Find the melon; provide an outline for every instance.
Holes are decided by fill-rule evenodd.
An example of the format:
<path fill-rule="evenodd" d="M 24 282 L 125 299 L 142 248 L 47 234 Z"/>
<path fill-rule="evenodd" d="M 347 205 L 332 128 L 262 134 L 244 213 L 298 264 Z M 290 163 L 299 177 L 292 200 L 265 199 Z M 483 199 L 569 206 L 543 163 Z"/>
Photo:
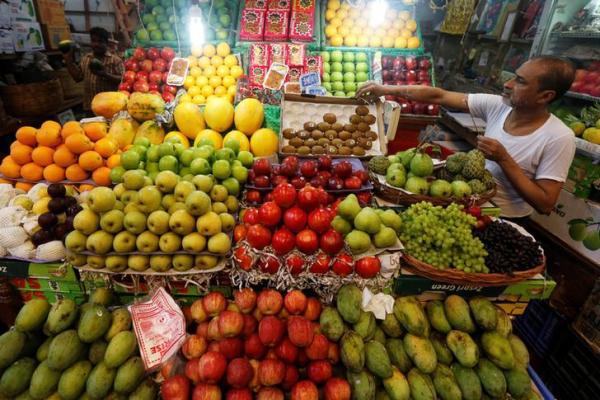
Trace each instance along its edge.
<path fill-rule="evenodd" d="M 221 149 L 223 146 L 223 139 L 220 133 L 216 132 L 215 130 L 209 129 L 204 129 L 197 135 L 194 144 L 195 147 L 199 147 L 204 144 L 210 142 L 215 149 Z"/>
<path fill-rule="evenodd" d="M 155 94 L 134 92 L 131 95 L 127 104 L 127 111 L 132 117 L 138 121 L 146 121 L 154 119 L 157 114 L 162 114 L 165 109 L 165 103 L 161 97 Z"/>
<path fill-rule="evenodd" d="M 250 141 L 250 145 L 251 151 L 254 155 L 259 157 L 270 156 L 276 153 L 278 149 L 278 137 L 276 133 L 272 130 L 267 128 L 263 128 L 258 130 L 252 134 Z"/>
<path fill-rule="evenodd" d="M 213 97 L 208 100 L 204 112 L 204 118 L 209 128 L 218 132 L 225 132 L 232 126 L 234 118 L 234 108 L 227 98 L 221 97 Z"/>
<path fill-rule="evenodd" d="M 91 108 L 95 115 L 110 119 L 117 113 L 126 109 L 128 102 L 128 98 L 126 94 L 119 92 L 100 92 L 93 97 L 91 104 Z"/>
<path fill-rule="evenodd" d="M 249 136 L 256 131 L 261 128 L 264 120 L 264 111 L 262 103 L 258 100 L 253 98 L 248 98 L 243 100 L 236 106 L 235 110 L 234 121 L 236 129 L 244 133 Z"/>
<path fill-rule="evenodd" d="M 242 151 L 248 151 L 250 146 L 250 144 L 247 136 L 242 132 L 238 130 L 232 130 L 223 137 L 223 145 L 226 146 L 227 142 L 231 140 L 236 140 L 239 144 L 239 150 Z"/>
<path fill-rule="evenodd" d="M 190 139 L 194 140 L 199 132 L 206 128 L 204 118 L 200 109 L 195 103 L 179 103 L 174 110 L 174 119 L 179 131 Z"/>
<path fill-rule="evenodd" d="M 127 146 L 133 143 L 138 127 L 138 123 L 130 118 L 124 117 L 116 119 L 112 122 L 107 136 L 114 139 L 122 150 Z"/>
<path fill-rule="evenodd" d="M 163 143 L 165 133 L 161 126 L 157 122 L 150 120 L 151 121 L 146 121 L 140 125 L 135 135 L 135 139 L 141 138 L 145 138 L 149 139 L 152 144 L 159 144 Z"/>

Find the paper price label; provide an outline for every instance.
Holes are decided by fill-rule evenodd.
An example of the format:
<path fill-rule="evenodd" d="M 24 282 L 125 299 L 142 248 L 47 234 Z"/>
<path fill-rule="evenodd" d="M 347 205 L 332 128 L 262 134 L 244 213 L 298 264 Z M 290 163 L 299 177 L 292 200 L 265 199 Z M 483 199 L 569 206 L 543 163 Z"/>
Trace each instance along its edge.
<path fill-rule="evenodd" d="M 398 251 L 398 252 L 382 254 L 378 256 L 381 263 L 381 272 L 380 270 L 381 275 L 387 278 L 393 275 L 395 271 L 399 269 L 401 264 L 401 259 L 402 253 Z"/>
<path fill-rule="evenodd" d="M 321 80 L 319 74 L 315 72 L 309 72 L 311 73 L 304 74 L 300 76 L 299 80 L 301 88 L 307 88 L 311 86 L 317 86 L 321 84 Z"/>

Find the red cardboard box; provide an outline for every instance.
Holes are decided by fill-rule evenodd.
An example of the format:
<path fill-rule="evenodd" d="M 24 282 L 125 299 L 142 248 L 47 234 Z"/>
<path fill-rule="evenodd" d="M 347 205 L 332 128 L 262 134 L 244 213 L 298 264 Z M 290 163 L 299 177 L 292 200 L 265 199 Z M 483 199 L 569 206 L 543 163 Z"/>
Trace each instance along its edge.
<path fill-rule="evenodd" d="M 253 40 L 263 40 L 264 34 L 264 29 L 265 11 L 258 10 L 252 9 L 244 9 L 242 13 L 240 24 L 240 39 L 252 41 Z"/>
<path fill-rule="evenodd" d="M 288 50 L 287 52 L 288 47 L 286 43 L 273 43 L 269 45 L 269 65 L 275 62 L 279 63 L 286 64 L 288 59 Z"/>
<path fill-rule="evenodd" d="M 289 11 L 284 11 L 270 10 L 265 13 L 265 19 L 264 36 L 265 40 L 278 41 L 284 41 L 288 39 L 289 17 Z"/>
<path fill-rule="evenodd" d="M 287 64 L 291 66 L 300 67 L 304 67 L 305 59 L 305 44 L 291 43 L 288 46 L 288 57 Z"/>
<path fill-rule="evenodd" d="M 286 78 L 286 82 L 298 82 L 300 77 L 303 73 L 303 67 L 290 67 L 288 74 Z"/>
<path fill-rule="evenodd" d="M 313 41 L 314 25 L 314 12 L 306 12 L 292 11 L 290 23 L 289 35 L 290 39 L 294 40 L 305 41 Z"/>
<path fill-rule="evenodd" d="M 293 0 L 292 9 L 292 10 L 296 11 L 307 12 L 314 12 L 315 8 L 315 4 L 316 0 Z"/>
<path fill-rule="evenodd" d="M 251 85 L 259 85 L 262 87 L 263 82 L 268 70 L 268 67 L 264 66 L 250 66 L 249 69 L 249 76 Z"/>
<path fill-rule="evenodd" d="M 323 72 L 322 70 L 323 68 L 322 58 L 321 56 L 308 56 L 305 60 L 305 67 L 304 69 L 305 73 L 314 72 L 319 73 L 321 76 Z"/>
<path fill-rule="evenodd" d="M 245 4 L 244 9 L 265 10 L 267 9 L 267 4 L 268 4 L 267 0 L 246 0 Z"/>
<path fill-rule="evenodd" d="M 291 0 L 269 0 L 268 3 L 268 10 L 290 11 L 291 7 Z"/>
<path fill-rule="evenodd" d="M 265 43 L 255 43 L 250 46 L 249 61 L 250 66 L 260 66 L 269 67 L 269 45 Z"/>

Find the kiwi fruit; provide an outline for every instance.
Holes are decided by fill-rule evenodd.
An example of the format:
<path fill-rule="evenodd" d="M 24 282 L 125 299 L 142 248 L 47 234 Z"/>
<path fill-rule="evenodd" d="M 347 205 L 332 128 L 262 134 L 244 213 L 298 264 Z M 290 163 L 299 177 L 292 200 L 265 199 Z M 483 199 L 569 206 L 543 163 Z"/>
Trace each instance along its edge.
<path fill-rule="evenodd" d="M 325 132 L 325 137 L 329 139 L 330 140 L 332 140 L 338 137 L 338 135 L 337 131 L 333 130 L 329 130 Z"/>
<path fill-rule="evenodd" d="M 344 145 L 352 148 L 352 147 L 356 146 L 359 141 L 350 138 L 344 141 Z"/>
<path fill-rule="evenodd" d="M 297 134 L 298 137 L 302 139 L 306 139 L 310 137 L 310 132 L 306 130 L 300 130 Z"/>
<path fill-rule="evenodd" d="M 359 146 L 356 146 L 352 148 L 352 153 L 355 155 L 359 156 L 363 156 L 366 154 L 366 150 Z"/>
<path fill-rule="evenodd" d="M 326 148 L 327 154 L 334 154 L 332 155 L 338 154 L 338 148 L 336 146 L 330 145 Z"/>
<path fill-rule="evenodd" d="M 357 140 L 357 145 L 366 149 L 370 149 L 372 145 L 372 143 L 368 138 L 362 137 Z"/>
<path fill-rule="evenodd" d="M 363 105 L 359 106 L 355 109 L 355 113 L 359 115 L 360 116 L 364 116 L 368 114 L 369 113 L 369 109 L 365 106 L 361 106 Z"/>
<path fill-rule="evenodd" d="M 347 131 L 341 131 L 338 136 L 340 139 L 345 140 L 350 139 L 352 137 L 352 133 L 351 133 Z"/>
<path fill-rule="evenodd" d="M 313 139 L 317 140 L 324 137 L 324 132 L 320 130 L 316 129 L 312 131 L 311 136 Z"/>
<path fill-rule="evenodd" d="M 344 130 L 345 130 L 352 133 L 356 131 L 357 125 L 351 124 L 348 124 L 344 125 Z"/>
<path fill-rule="evenodd" d="M 362 117 L 362 122 L 367 123 L 365 124 L 371 125 L 375 123 L 376 122 L 376 118 L 374 115 L 370 114 L 367 115 Z"/>
<path fill-rule="evenodd" d="M 324 154 L 325 152 L 325 148 L 323 146 L 317 145 L 312 148 L 313 155 L 314 154 Z"/>
<path fill-rule="evenodd" d="M 358 124 L 357 129 L 362 132 L 366 132 L 370 130 L 370 129 L 369 125 L 363 122 L 362 122 Z"/>
<path fill-rule="evenodd" d="M 292 154 L 296 153 L 296 149 L 294 146 L 288 145 L 286 145 L 282 147 L 282 153 L 288 154 Z"/>
<path fill-rule="evenodd" d="M 378 135 L 377 133 L 373 131 L 370 131 L 365 134 L 366 138 L 367 136 L 370 140 L 374 141 L 378 139 Z"/>
<path fill-rule="evenodd" d="M 290 139 L 289 144 L 294 147 L 299 147 L 303 145 L 304 144 L 304 140 L 298 137 L 293 137 L 295 138 Z"/>
<path fill-rule="evenodd" d="M 350 147 L 346 146 L 342 146 L 339 150 L 339 154 L 342 155 L 351 155 L 352 153 L 352 149 Z"/>
<path fill-rule="evenodd" d="M 304 146 L 300 146 L 297 150 L 297 153 L 301 155 L 306 155 L 310 154 L 311 150 L 310 147 L 303 145 Z"/>
<path fill-rule="evenodd" d="M 331 129 L 331 124 L 330 124 L 326 122 L 321 122 L 317 124 L 317 129 L 322 131 L 324 132 L 330 129 Z"/>
<path fill-rule="evenodd" d="M 331 144 L 339 148 L 339 147 L 343 145 L 343 141 L 341 139 L 337 138 L 331 141 Z"/>
<path fill-rule="evenodd" d="M 337 119 L 336 115 L 332 113 L 327 113 L 323 115 L 323 121 L 327 123 L 332 124 L 336 123 Z"/>
<path fill-rule="evenodd" d="M 317 142 L 316 140 L 312 138 L 309 138 L 304 141 L 304 145 L 311 147 L 317 144 Z"/>
<path fill-rule="evenodd" d="M 330 142 L 328 138 L 327 138 L 324 137 L 317 140 L 318 145 L 323 146 L 323 147 L 327 146 Z"/>
<path fill-rule="evenodd" d="M 289 128 L 285 129 L 284 129 L 282 133 L 283 137 L 287 139 L 291 139 L 291 138 L 295 137 L 295 133 L 293 129 Z"/>
<path fill-rule="evenodd" d="M 361 122 L 363 121 L 362 117 L 356 114 L 353 115 L 349 118 L 351 124 L 355 124 L 356 125 Z"/>
<path fill-rule="evenodd" d="M 356 140 L 362 137 L 363 137 L 363 132 L 357 131 L 352 134 L 352 139 L 355 139 Z"/>
<path fill-rule="evenodd" d="M 316 124 L 313 122 L 312 121 L 304 123 L 303 128 L 304 126 L 304 130 L 308 131 L 312 131 L 312 130 L 316 129 Z"/>
<path fill-rule="evenodd" d="M 331 129 L 336 130 L 334 131 L 339 132 L 343 130 L 344 128 L 342 124 L 336 122 L 332 124 Z"/>

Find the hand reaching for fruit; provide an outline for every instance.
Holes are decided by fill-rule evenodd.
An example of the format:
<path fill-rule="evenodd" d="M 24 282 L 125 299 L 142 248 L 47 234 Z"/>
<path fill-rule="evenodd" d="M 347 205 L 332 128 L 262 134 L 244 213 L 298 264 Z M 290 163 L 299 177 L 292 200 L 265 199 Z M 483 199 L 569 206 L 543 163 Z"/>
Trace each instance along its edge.
<path fill-rule="evenodd" d="M 375 101 L 377 98 L 386 94 L 386 90 L 384 86 L 373 82 L 369 82 L 359 88 L 356 94 L 356 98 L 363 98 L 368 101 L 371 102 Z"/>

